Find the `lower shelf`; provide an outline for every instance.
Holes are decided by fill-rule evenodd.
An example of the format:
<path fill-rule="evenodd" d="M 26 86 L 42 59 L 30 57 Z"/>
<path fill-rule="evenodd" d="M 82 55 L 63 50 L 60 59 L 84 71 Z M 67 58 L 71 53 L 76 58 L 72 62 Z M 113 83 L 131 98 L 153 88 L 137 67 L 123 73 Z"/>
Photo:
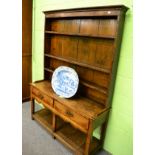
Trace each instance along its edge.
<path fill-rule="evenodd" d="M 69 124 L 70 123 L 65 123 L 63 120 L 58 117 L 57 118 L 57 122 L 58 130 L 55 132 L 53 132 L 52 123 L 52 114 L 49 110 L 45 109 L 42 109 L 42 110 L 35 112 L 35 114 L 33 116 L 34 119 L 38 122 L 46 129 L 55 137 L 64 144 L 72 150 L 72 151 L 77 152 L 80 154 L 83 154 L 84 149 L 85 145 L 86 135 L 77 129 L 76 129 Z M 94 153 L 95 152 L 102 147 L 100 146 L 99 141 L 99 140 L 94 137 L 92 138 L 92 142 L 90 146 L 90 154 Z"/>
<path fill-rule="evenodd" d="M 70 124 L 66 124 L 65 126 L 55 133 L 55 137 L 61 141 L 62 143 L 66 144 L 69 148 L 75 152 L 80 152 L 78 153 L 82 154 L 84 153 L 85 145 L 86 135 L 77 129 L 73 128 Z M 95 152 L 102 147 L 99 144 L 99 140 L 94 137 L 92 139 L 92 142 L 90 146 L 90 154 Z"/>
<path fill-rule="evenodd" d="M 40 110 L 36 112 L 33 114 L 33 118 L 38 122 L 44 127 L 51 133 L 53 134 L 52 123 L 52 114 L 49 110 L 45 109 L 41 109 L 43 110 Z"/>

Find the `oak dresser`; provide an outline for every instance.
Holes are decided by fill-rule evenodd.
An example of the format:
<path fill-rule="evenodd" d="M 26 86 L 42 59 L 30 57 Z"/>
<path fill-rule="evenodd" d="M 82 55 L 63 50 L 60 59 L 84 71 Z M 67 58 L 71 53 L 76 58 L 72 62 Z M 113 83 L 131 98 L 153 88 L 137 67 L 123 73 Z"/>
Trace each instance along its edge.
<path fill-rule="evenodd" d="M 71 149 L 76 154 L 82 154 L 86 155 L 93 154 L 104 146 L 103 145 L 108 118 L 109 111 L 110 111 L 118 62 L 121 44 L 125 15 L 128 8 L 122 5 L 115 6 L 108 6 L 85 8 L 48 11 L 44 12 L 45 16 L 44 51 L 44 79 L 42 80 L 31 83 L 31 110 L 32 118 L 38 122 L 53 135 L 52 136 Z M 79 77 L 79 86 L 77 94 L 73 97 L 69 99 L 61 98 L 54 93 L 51 86 L 51 80 L 53 71 L 58 67 L 63 65 L 64 66 L 68 66 L 75 69 Z M 93 136 L 93 131 L 100 126 L 101 131 L 99 140 Z M 40 103 L 45 107 L 37 112 L 35 109 L 35 103 Z"/>

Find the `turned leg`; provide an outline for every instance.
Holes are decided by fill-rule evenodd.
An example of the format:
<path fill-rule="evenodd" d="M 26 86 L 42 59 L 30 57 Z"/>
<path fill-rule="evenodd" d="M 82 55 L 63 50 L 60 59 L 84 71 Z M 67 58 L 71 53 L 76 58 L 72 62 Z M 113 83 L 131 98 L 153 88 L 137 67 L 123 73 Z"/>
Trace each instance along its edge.
<path fill-rule="evenodd" d="M 89 155 L 90 147 L 91 142 L 92 138 L 93 130 L 92 125 L 92 121 L 90 121 L 89 125 L 88 134 L 87 132 L 86 142 L 85 146 L 84 155 Z"/>

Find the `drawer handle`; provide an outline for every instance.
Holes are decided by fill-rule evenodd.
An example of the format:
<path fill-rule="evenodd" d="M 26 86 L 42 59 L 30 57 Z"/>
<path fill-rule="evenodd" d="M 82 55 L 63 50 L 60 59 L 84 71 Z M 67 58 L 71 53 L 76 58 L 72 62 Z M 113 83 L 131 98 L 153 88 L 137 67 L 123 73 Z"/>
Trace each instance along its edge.
<path fill-rule="evenodd" d="M 39 94 L 39 98 L 42 99 L 45 97 L 41 95 L 40 96 Z"/>
<path fill-rule="evenodd" d="M 71 117 L 73 117 L 73 115 L 70 111 L 66 111 L 66 114 Z"/>

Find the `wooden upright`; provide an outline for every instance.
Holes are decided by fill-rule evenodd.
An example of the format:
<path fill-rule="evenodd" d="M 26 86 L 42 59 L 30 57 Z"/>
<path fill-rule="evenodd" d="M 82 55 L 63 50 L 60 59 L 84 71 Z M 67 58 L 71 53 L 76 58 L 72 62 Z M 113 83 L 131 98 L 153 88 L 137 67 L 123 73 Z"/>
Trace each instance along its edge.
<path fill-rule="evenodd" d="M 121 44 L 124 20 L 127 7 L 121 5 L 119 6 L 109 6 L 86 8 L 63 10 L 49 11 L 45 12 L 45 27 L 44 62 L 44 80 L 35 82 L 31 84 L 31 109 L 32 119 L 34 119 L 46 128 L 53 136 L 71 149 L 77 154 L 82 154 L 86 155 L 93 154 L 103 147 L 106 125 L 108 121 L 108 115 L 111 105 L 118 61 Z M 54 93 L 50 83 L 53 71 L 58 67 L 63 65 L 74 68 L 79 75 L 80 83 L 78 91 L 74 98 L 68 99 L 61 98 Z M 35 99 L 38 102 L 43 104 L 45 108 L 39 111 L 35 111 L 34 106 Z M 93 137 L 93 131 L 100 125 L 101 129 L 100 139 Z"/>

